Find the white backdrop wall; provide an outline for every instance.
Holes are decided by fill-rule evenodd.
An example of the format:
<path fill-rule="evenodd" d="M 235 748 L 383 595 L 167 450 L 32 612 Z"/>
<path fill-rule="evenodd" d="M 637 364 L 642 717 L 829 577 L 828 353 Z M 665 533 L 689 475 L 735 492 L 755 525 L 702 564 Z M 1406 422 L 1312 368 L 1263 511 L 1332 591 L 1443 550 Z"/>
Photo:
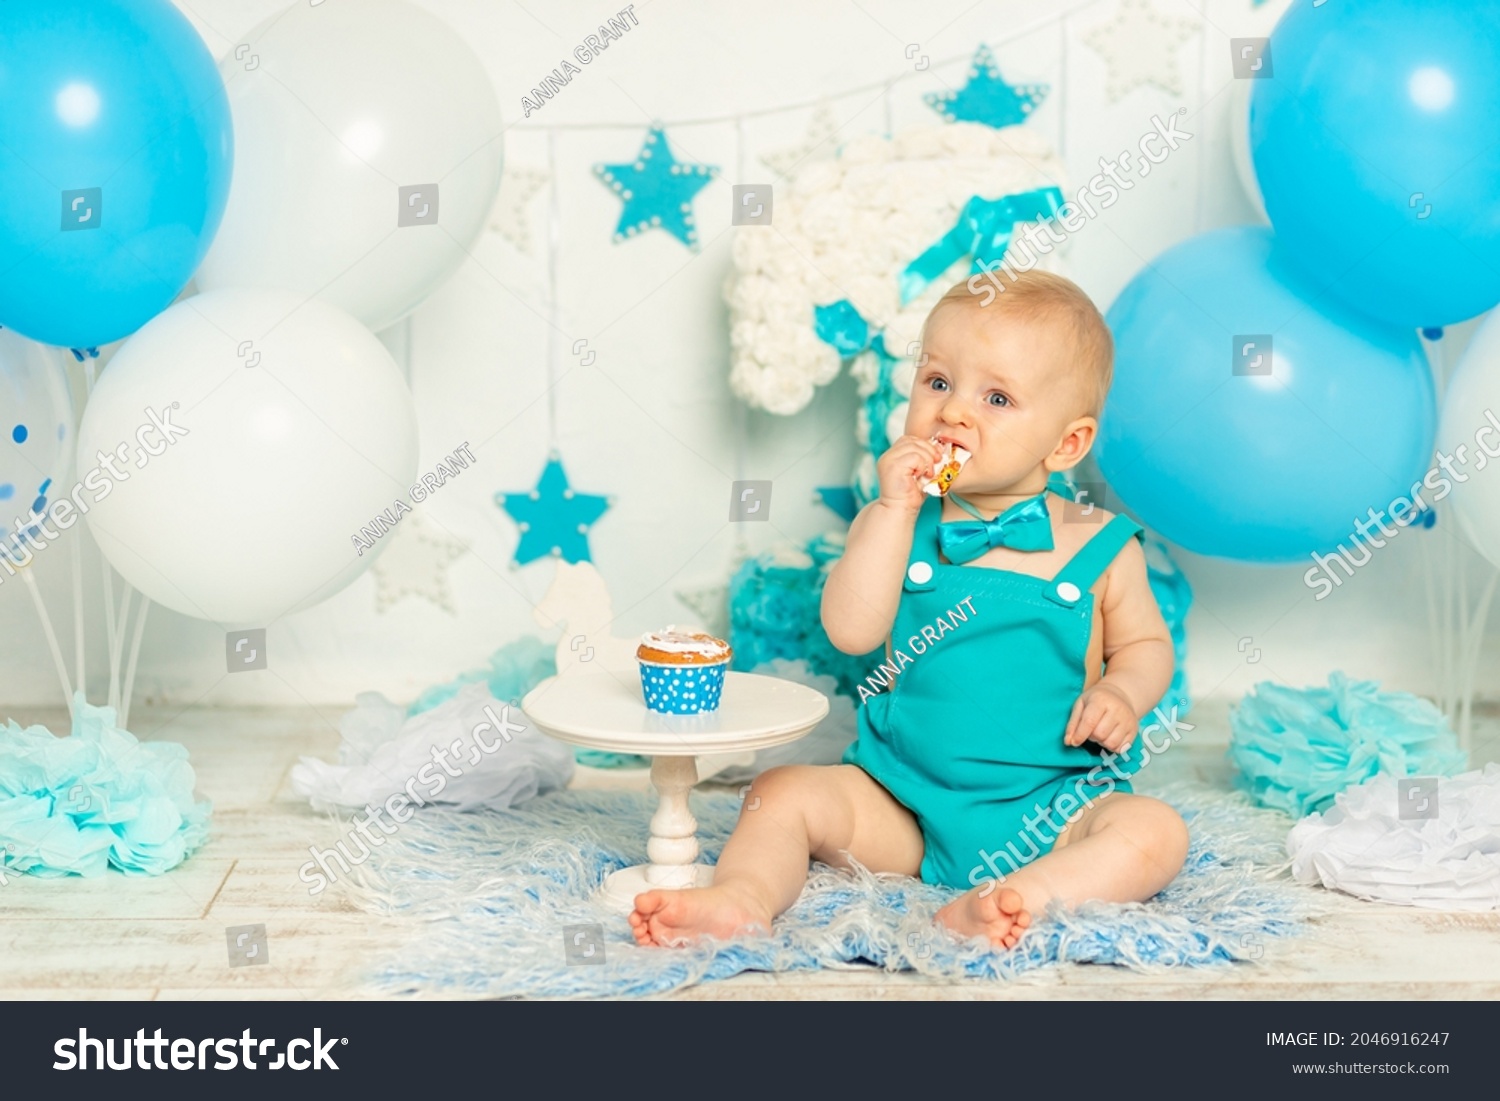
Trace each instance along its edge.
<path fill-rule="evenodd" d="M 1067 268 L 1103 310 L 1146 260 L 1199 230 L 1258 220 L 1236 179 L 1231 152 L 1230 38 L 1268 34 L 1284 3 L 1254 9 L 1251 0 L 1152 0 L 1159 10 L 1200 23 L 1172 58 L 1183 93 L 1146 85 L 1110 101 L 1106 61 L 1083 38 L 1116 15 L 1117 2 L 845 2 L 648 0 L 632 7 L 637 24 L 526 121 L 520 99 L 618 7 L 567 0 L 545 4 L 422 0 L 422 5 L 460 30 L 488 67 L 507 119 L 506 169 L 547 169 L 552 126 L 558 187 L 560 368 L 548 397 L 548 191 L 528 204 L 529 254 L 494 231 L 483 235 L 458 273 L 406 323 L 381 335 L 408 370 L 420 418 L 423 471 L 466 441 L 478 461 L 418 509 L 470 548 L 449 567 L 456 615 L 415 597 L 378 613 L 370 574 L 322 606 L 268 626 L 268 670 L 227 676 L 221 630 L 156 607 L 147 626 L 136 699 L 169 704 L 315 704 L 334 711 L 368 688 L 401 700 L 482 662 L 495 647 L 526 632 L 559 637 L 532 617 L 555 569 L 550 559 L 509 568 L 519 533 L 492 496 L 533 486 L 546 456 L 551 400 L 563 459 L 576 490 L 614 495 L 615 504 L 591 529 L 593 560 L 613 589 L 620 636 L 693 617 L 673 591 L 724 581 L 739 545 L 752 552 L 839 526 L 833 514 L 814 502 L 814 486 L 845 483 L 854 458 L 855 389 L 846 376 L 790 419 L 744 409 L 728 389 L 728 315 L 722 296 L 733 234 L 766 230 L 730 227 L 731 184 L 777 182 L 757 154 L 801 142 L 817 101 L 825 98 L 847 137 L 944 124 L 921 94 L 959 86 L 977 43 L 990 43 L 1007 80 L 1053 85 L 1029 123 L 1056 145 L 1075 187 L 1179 106 L 1191 140 L 1071 239 Z M 1188 670 L 1194 694 L 1234 699 L 1259 679 L 1321 684 L 1333 668 L 1424 694 L 1435 689 L 1420 541 L 1445 534 L 1411 529 L 1326 600 L 1316 601 L 1296 568 L 1257 568 L 1179 554 L 1195 589 Z M 722 167 L 694 203 L 703 250 L 695 254 L 661 231 L 611 243 L 621 203 L 591 172 L 594 163 L 632 159 L 652 119 L 664 120 L 676 156 Z M 60 703 L 60 691 L 21 584 L 0 584 L 0 713 Z M 280 5 L 274 0 L 176 0 L 217 57 Z M 738 477 L 774 480 L 770 523 L 727 523 L 729 483 Z M 39 556 L 36 573 L 71 654 L 68 562 L 64 552 Z M 90 698 L 103 700 L 104 649 L 97 562 L 89 558 Z M 1472 324 L 1450 329 L 1444 351 L 1455 357 Z M 1480 672 L 1480 693 L 1493 689 L 1490 652 Z M 570 350 L 586 339 L 592 364 Z"/>

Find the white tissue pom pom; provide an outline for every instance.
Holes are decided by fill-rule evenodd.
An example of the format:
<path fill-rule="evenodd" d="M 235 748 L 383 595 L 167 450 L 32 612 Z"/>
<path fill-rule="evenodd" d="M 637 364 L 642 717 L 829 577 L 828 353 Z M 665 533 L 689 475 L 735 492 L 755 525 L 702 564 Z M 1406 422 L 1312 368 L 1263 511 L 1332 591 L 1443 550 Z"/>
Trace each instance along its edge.
<path fill-rule="evenodd" d="M 894 441 L 905 434 L 905 425 L 909 402 L 903 401 L 894 406 L 888 415 L 886 423 L 887 440 Z"/>
<path fill-rule="evenodd" d="M 968 275 L 968 262 L 956 264 L 916 300 L 901 307 L 897 277 L 903 268 L 953 228 L 966 202 L 975 195 L 990 198 L 1064 183 L 1063 166 L 1044 138 L 1020 125 L 998 130 L 976 123 L 954 123 L 902 132 L 893 140 L 870 134 L 846 142 L 832 158 L 809 163 L 777 196 L 774 233 L 751 229 L 736 234 L 731 251 L 734 271 L 722 288 L 731 316 L 731 389 L 751 406 L 786 416 L 804 409 L 818 389 L 836 379 L 843 365 L 836 351 L 815 335 L 814 308 L 848 298 L 875 333 L 885 328 L 884 347 L 898 357 L 905 356 L 933 302 L 953 282 Z M 868 351 L 852 361 L 861 396 L 869 396 L 877 383 L 878 362 Z M 1040 265 L 1053 271 L 1055 252 Z"/>
<path fill-rule="evenodd" d="M 945 131 L 960 128 L 959 127 L 930 127 L 905 131 L 897 137 L 897 150 L 900 158 L 915 160 L 939 157 L 944 155 L 947 143 Z"/>
<path fill-rule="evenodd" d="M 940 295 L 935 293 L 928 295 L 924 294 L 895 316 L 886 327 L 885 338 L 887 347 L 898 355 L 907 356 L 912 345 L 919 344 L 923 322 Z"/>
<path fill-rule="evenodd" d="M 738 234 L 732 239 L 731 256 L 735 268 L 742 272 L 760 270 L 767 265 L 771 248 L 771 243 L 764 234 Z"/>
<path fill-rule="evenodd" d="M 867 502 L 875 500 L 879 496 L 878 473 L 874 457 L 867 450 L 857 462 L 854 478 L 854 487 L 857 499 Z"/>
<path fill-rule="evenodd" d="M 730 337 L 732 348 L 748 347 L 752 333 L 757 321 L 747 318 L 743 318 L 732 322 L 730 330 Z"/>
<path fill-rule="evenodd" d="M 1333 807 L 1298 820 L 1287 837 L 1287 851 L 1296 881 L 1319 885 L 1371 900 L 1444 910 L 1492 911 L 1500 908 L 1500 764 L 1492 761 L 1483 768 L 1450 777 L 1425 777 L 1436 785 L 1431 817 L 1403 817 L 1402 778 L 1383 773 L 1336 795 Z"/>
<path fill-rule="evenodd" d="M 878 163 L 890 159 L 890 143 L 885 139 L 876 135 L 862 134 L 848 141 L 838 153 L 838 159 L 846 165 Z"/>
<path fill-rule="evenodd" d="M 810 381 L 799 376 L 781 373 L 769 380 L 769 386 L 761 391 L 768 402 L 767 411 L 781 415 L 787 415 L 806 406 L 810 402 L 814 392 L 814 387 Z"/>
<path fill-rule="evenodd" d="M 842 363 L 836 352 L 810 331 L 794 333 L 791 338 L 792 354 L 796 361 L 810 363 L 812 380 L 819 387 L 831 382 L 838 376 Z"/>
<path fill-rule="evenodd" d="M 893 367 L 891 379 L 892 390 L 910 399 L 911 392 L 916 370 L 916 363 L 910 359 L 904 359 Z"/>
<path fill-rule="evenodd" d="M 804 570 L 813 568 L 814 562 L 810 555 L 801 549 L 787 543 L 778 543 L 761 557 L 770 559 L 770 565 Z"/>
<path fill-rule="evenodd" d="M 843 175 L 843 170 L 837 161 L 816 161 L 798 173 L 792 185 L 800 196 L 810 197 L 820 193 L 837 190 Z"/>
<path fill-rule="evenodd" d="M 968 129 L 946 128 L 943 135 L 945 145 L 949 153 L 956 157 L 981 157 L 990 153 L 990 143 L 985 135 L 977 134 Z"/>

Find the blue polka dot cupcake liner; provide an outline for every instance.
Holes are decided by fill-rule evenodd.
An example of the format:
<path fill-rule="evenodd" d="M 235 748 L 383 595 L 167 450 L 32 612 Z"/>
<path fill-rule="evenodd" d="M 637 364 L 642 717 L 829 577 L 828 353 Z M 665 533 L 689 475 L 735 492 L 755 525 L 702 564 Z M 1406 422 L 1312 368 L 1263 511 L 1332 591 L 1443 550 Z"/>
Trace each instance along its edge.
<path fill-rule="evenodd" d="M 725 672 L 730 662 L 726 660 L 712 663 L 656 663 L 643 660 L 639 662 L 643 695 L 648 709 L 665 714 L 691 714 L 715 710 L 719 707 Z"/>

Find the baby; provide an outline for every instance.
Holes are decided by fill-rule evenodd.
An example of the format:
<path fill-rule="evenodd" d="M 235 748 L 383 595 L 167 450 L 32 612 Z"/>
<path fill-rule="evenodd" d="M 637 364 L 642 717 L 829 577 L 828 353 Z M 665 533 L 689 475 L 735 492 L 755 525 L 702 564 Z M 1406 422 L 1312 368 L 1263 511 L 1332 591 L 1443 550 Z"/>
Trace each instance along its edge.
<path fill-rule="evenodd" d="M 666 945 L 769 929 L 772 919 L 798 899 L 811 860 L 915 876 L 967 892 L 938 911 L 937 920 L 958 934 L 1012 948 L 1049 901 L 1144 901 L 1159 892 L 1182 868 L 1188 845 L 1187 828 L 1170 805 L 1130 791 L 1131 747 L 1140 719 L 1167 691 L 1174 667 L 1170 636 L 1148 584 L 1139 526 L 1124 516 L 1048 494 L 1048 477 L 1078 465 L 1094 443 L 1112 372 L 1113 339 L 1092 301 L 1070 280 L 1034 268 L 983 301 L 965 282 L 952 287 L 927 316 L 903 434 L 878 460 L 879 496 L 859 513 L 825 585 L 820 613 L 829 638 L 844 653 L 865 654 L 885 641 L 886 660 L 871 683 L 892 683 L 859 708 L 858 735 L 838 766 L 778 766 L 755 778 L 709 887 L 640 893 L 629 919 L 638 943 Z M 972 453 L 944 496 L 923 488 L 951 444 Z"/>

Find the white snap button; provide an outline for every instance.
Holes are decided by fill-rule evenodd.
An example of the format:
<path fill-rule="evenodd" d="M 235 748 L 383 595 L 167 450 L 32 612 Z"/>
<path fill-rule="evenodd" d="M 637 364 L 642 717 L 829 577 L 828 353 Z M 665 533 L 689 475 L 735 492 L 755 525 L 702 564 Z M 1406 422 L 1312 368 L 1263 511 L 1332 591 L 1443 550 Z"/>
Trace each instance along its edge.
<path fill-rule="evenodd" d="M 912 562 L 907 572 L 908 579 L 915 584 L 925 584 L 931 580 L 934 571 L 930 563 L 923 561 Z"/>
<path fill-rule="evenodd" d="M 1065 581 L 1058 584 L 1057 589 L 1058 595 L 1065 600 L 1072 601 L 1078 600 L 1081 596 L 1081 592 L 1078 586 L 1074 583 Z"/>

